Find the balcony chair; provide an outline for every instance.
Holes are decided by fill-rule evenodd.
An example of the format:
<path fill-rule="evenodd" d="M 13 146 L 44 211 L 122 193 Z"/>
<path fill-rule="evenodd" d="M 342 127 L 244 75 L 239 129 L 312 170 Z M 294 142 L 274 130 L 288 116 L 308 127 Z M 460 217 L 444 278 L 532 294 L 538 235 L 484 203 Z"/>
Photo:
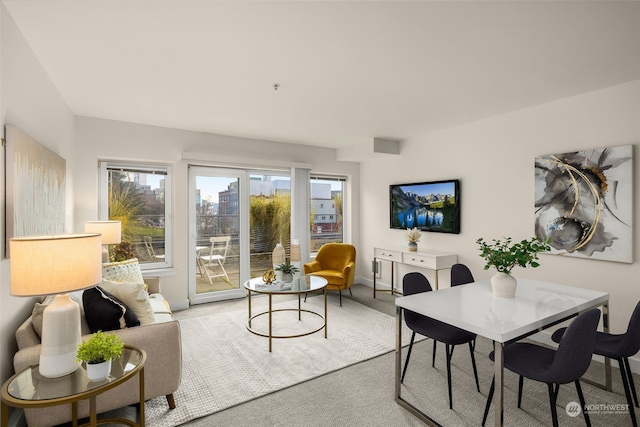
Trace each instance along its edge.
<path fill-rule="evenodd" d="M 143 240 L 149 257 L 153 262 L 162 262 L 166 259 L 164 255 L 157 255 L 153 247 L 152 241 L 152 237 L 150 236 L 143 236 Z"/>
<path fill-rule="evenodd" d="M 356 266 L 356 250 L 353 245 L 341 243 L 327 243 L 320 247 L 314 261 L 304 264 L 304 274 L 314 275 L 322 277 L 327 280 L 327 290 L 335 290 L 339 291 L 340 299 L 340 306 L 342 306 L 342 300 L 341 291 L 347 289 L 351 292 L 350 288 L 354 282 Z"/>
<path fill-rule="evenodd" d="M 209 240 L 211 246 L 206 249 L 200 250 L 197 255 L 197 261 L 199 270 L 201 275 L 206 274 L 209 280 L 211 285 L 214 277 L 224 277 L 229 282 L 229 278 L 224 266 L 225 261 L 227 256 L 229 243 L 231 238 L 230 236 L 222 236 L 220 237 L 211 237 Z"/>
<path fill-rule="evenodd" d="M 446 349 L 446 359 L 449 405 L 452 410 L 452 391 L 451 368 L 451 358 L 456 345 L 468 343 L 470 351 L 471 358 L 477 390 L 479 392 L 479 383 L 472 341 L 473 342 L 477 335 L 445 323 L 405 309 L 404 315 L 406 324 L 413 331 L 412 334 L 402 375 L 401 382 L 403 382 L 408 365 L 416 333 L 418 333 L 434 340 L 434 355 L 435 353 L 435 343 L 438 341 L 445 343 Z M 420 273 L 414 272 L 406 274 L 403 278 L 403 290 L 405 296 L 419 293 L 433 291 L 427 278 Z"/>
<path fill-rule="evenodd" d="M 637 423 L 634 407 L 634 403 L 631 398 L 632 393 L 636 408 L 638 405 L 638 400 L 634 382 L 628 358 L 640 351 L 640 301 L 636 306 L 632 314 L 626 333 L 622 334 L 612 334 L 600 332 L 596 332 L 595 343 L 593 353 L 599 355 L 617 360 L 619 367 L 631 418 L 633 426 L 636 427 Z M 561 328 L 553 333 L 552 338 L 554 342 L 561 342 L 563 336 L 568 328 Z"/>
<path fill-rule="evenodd" d="M 596 330 L 600 316 L 600 310 L 592 309 L 581 314 L 572 321 L 562 338 L 557 350 L 530 343 L 517 342 L 504 347 L 503 353 L 504 367 L 519 375 L 518 408 L 521 407 L 523 379 L 525 377 L 547 384 L 552 418 L 553 426 L 558 427 L 558 421 L 556 407 L 556 400 L 559 385 L 574 382 L 582 409 L 586 406 L 579 379 L 586 371 L 590 364 L 596 337 Z M 484 427 L 492 399 L 495 387 L 495 375 L 487 398 L 482 424 Z M 591 426 L 588 412 L 584 412 L 585 421 L 587 426 Z M 494 361 L 494 351 L 488 356 Z"/>

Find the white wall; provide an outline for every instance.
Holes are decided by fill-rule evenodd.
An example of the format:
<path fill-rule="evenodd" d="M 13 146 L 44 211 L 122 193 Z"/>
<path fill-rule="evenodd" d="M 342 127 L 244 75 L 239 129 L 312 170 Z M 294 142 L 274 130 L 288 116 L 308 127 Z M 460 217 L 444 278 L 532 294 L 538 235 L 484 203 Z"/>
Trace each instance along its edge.
<path fill-rule="evenodd" d="M 406 245 L 403 231 L 389 229 L 388 184 L 456 178 L 461 179 L 461 234 L 424 233 L 418 247 L 458 253 L 459 261 L 469 265 L 477 279 L 488 279 L 494 272 L 485 270 L 474 240 L 480 237 L 491 238 L 511 236 L 517 239 L 534 236 L 534 156 L 603 147 L 634 144 L 636 169 L 640 155 L 640 80 L 630 83 L 522 110 L 411 139 L 401 142 L 401 156 L 361 163 L 360 211 L 365 213 L 361 218 L 360 263 L 371 263 L 374 246 Z M 630 264 L 545 255 L 541 256 L 541 267 L 534 269 L 515 269 L 514 275 L 610 292 L 611 328 L 613 332 L 624 332 L 633 309 L 640 298 L 640 264 L 637 251 L 640 232 L 640 175 L 636 171 L 634 185 L 634 234 L 635 262 Z"/>
<path fill-rule="evenodd" d="M 173 178 L 174 192 L 173 208 L 174 216 L 173 244 L 175 275 L 163 277 L 162 282 L 163 293 L 174 309 L 186 308 L 188 299 L 188 162 L 182 159 L 182 152 L 201 153 L 211 156 L 229 156 L 246 158 L 247 165 L 254 165 L 261 160 L 308 163 L 312 165 L 312 172 L 347 175 L 351 177 L 351 185 L 357 195 L 359 184 L 359 164 L 350 162 L 339 162 L 335 160 L 335 150 L 194 132 L 84 117 L 76 117 L 76 145 L 74 169 L 75 183 L 74 190 L 76 205 L 75 230 L 82 230 L 84 221 L 97 219 L 98 159 L 121 159 L 174 164 Z M 359 237 L 357 226 L 346 239 L 357 243 Z M 357 205 L 351 207 L 353 216 L 360 217 Z M 199 164 L 207 164 L 206 160 Z"/>
<path fill-rule="evenodd" d="M 73 220 L 73 172 L 71 168 L 73 161 L 74 117 L 31 50 L 4 5 L 0 5 L 0 118 L 3 128 L 5 124 L 13 124 L 48 148 L 67 160 L 66 231 L 70 231 Z M 3 383 L 13 372 L 12 358 L 16 350 L 14 331 L 30 315 L 35 299 L 10 296 L 10 261 L 4 258 L 5 235 L 3 230 L 0 234 L 1 261 L 0 265 L 0 379 Z M 4 230 L 5 216 L 4 150 L 0 150 L 0 168 L 1 172 L 0 199 L 2 203 L 0 210 L 0 222 Z"/>

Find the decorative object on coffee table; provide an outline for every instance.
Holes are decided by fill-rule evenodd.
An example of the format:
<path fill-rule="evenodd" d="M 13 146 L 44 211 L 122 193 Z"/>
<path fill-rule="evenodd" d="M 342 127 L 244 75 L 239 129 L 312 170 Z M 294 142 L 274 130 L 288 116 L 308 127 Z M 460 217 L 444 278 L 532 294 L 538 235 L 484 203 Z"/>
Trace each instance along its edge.
<path fill-rule="evenodd" d="M 293 279 L 293 274 L 298 272 L 301 270 L 294 265 L 292 265 L 289 259 L 286 259 L 284 263 L 281 264 L 275 269 L 282 272 L 282 281 L 286 283 L 291 283 Z"/>
<path fill-rule="evenodd" d="M 422 233 L 415 227 L 411 229 L 407 229 L 406 236 L 409 242 L 408 244 L 409 248 L 409 251 L 417 251 L 417 243 L 420 239 Z"/>
<path fill-rule="evenodd" d="M 494 296 L 506 298 L 514 298 L 517 285 L 517 281 L 510 273 L 515 266 L 537 268 L 540 264 L 537 262 L 538 258 L 538 253 L 550 250 L 550 245 L 536 237 L 533 237 L 528 240 L 525 239 L 516 243 L 512 243 L 512 237 L 508 237 L 501 239 L 493 239 L 493 243 L 486 243 L 482 237 L 476 240 L 481 252 L 480 256 L 485 259 L 486 263 L 484 269 L 487 270 L 492 266 L 498 271 L 491 279 L 492 287 Z"/>
<path fill-rule="evenodd" d="M 272 269 L 268 270 L 262 275 L 262 279 L 266 284 L 270 284 L 276 280 L 276 278 L 274 270 L 270 270 Z"/>

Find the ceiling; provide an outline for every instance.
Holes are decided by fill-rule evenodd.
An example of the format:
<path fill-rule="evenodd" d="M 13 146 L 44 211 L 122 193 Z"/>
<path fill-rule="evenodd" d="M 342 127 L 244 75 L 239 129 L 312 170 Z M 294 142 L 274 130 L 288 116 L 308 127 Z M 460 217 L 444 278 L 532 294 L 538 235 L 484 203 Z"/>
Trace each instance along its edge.
<path fill-rule="evenodd" d="M 205 132 L 335 148 L 367 143 L 376 137 L 400 140 L 633 80 L 640 79 L 640 2 L 606 1 L 494 2 L 476 1 L 394 1 L 380 2 L 358 1 L 272 1 L 142 0 L 10 0 L 2 1 L 71 110 L 80 115 Z"/>

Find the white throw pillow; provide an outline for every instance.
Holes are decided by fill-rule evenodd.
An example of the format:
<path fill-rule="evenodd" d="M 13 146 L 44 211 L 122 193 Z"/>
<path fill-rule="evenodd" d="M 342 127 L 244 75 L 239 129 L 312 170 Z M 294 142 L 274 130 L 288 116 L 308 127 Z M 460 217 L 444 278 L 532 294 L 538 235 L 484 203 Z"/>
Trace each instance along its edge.
<path fill-rule="evenodd" d="M 103 280 L 118 282 L 127 282 L 144 284 L 144 280 L 141 271 L 139 263 L 137 258 L 133 258 L 125 261 L 117 262 L 103 263 L 102 268 L 102 276 Z"/>
<path fill-rule="evenodd" d="M 149 299 L 149 295 L 144 284 L 129 282 L 119 282 L 105 280 L 99 285 L 103 289 L 113 295 L 121 301 L 135 313 L 139 320 L 141 325 L 154 323 L 154 312 Z"/>

